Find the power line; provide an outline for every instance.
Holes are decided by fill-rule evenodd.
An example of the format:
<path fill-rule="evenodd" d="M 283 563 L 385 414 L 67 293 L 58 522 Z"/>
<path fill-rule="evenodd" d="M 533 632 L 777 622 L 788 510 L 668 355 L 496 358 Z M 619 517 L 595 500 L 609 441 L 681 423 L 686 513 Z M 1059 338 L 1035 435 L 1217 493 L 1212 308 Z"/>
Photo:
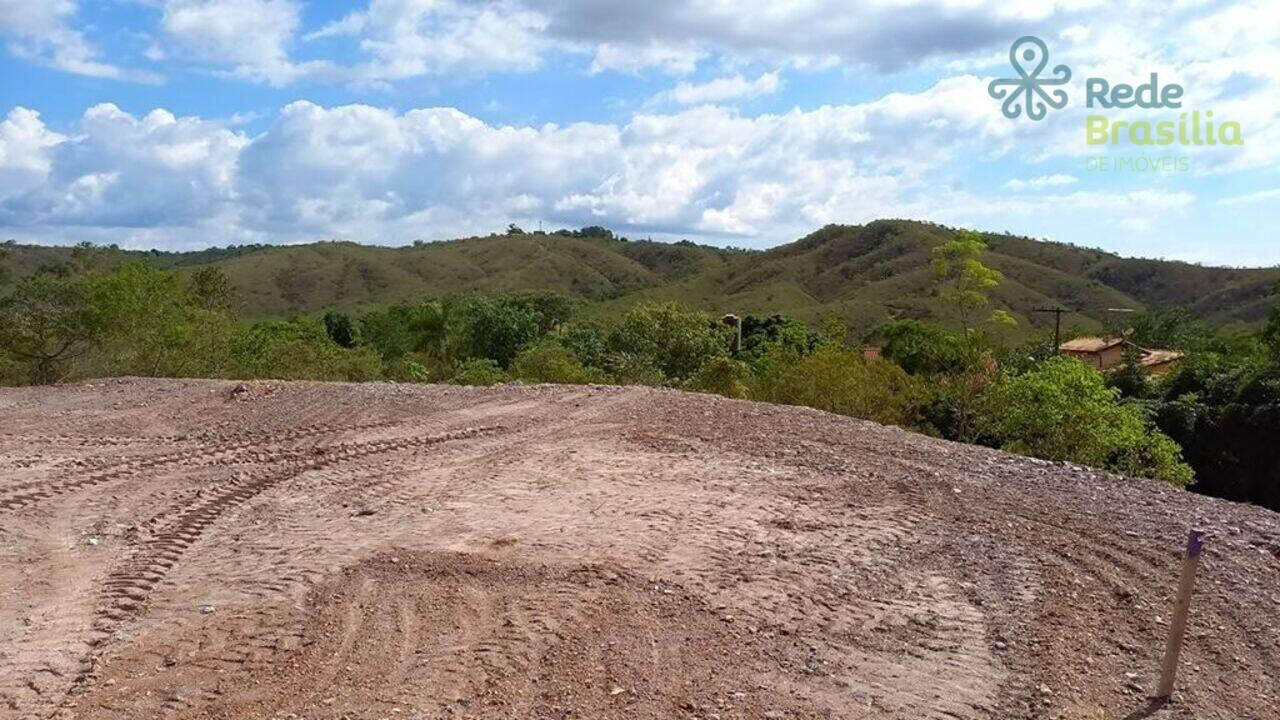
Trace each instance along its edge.
<path fill-rule="evenodd" d="M 1068 309 L 1059 306 L 1052 308 L 1035 308 L 1032 312 L 1043 313 L 1051 313 L 1055 315 L 1054 344 L 1054 350 L 1055 354 L 1061 354 L 1061 318 L 1063 313 L 1072 312 Z"/>

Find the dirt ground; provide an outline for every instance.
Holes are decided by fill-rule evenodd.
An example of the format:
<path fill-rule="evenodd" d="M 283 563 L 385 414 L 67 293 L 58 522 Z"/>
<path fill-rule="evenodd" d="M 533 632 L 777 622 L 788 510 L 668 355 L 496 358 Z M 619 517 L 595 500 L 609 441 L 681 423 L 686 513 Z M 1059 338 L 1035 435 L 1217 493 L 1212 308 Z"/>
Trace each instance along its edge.
<path fill-rule="evenodd" d="M 126 379 L 57 388 L 0 390 L 0 718 L 580 718 L 893 718 L 1280 719 L 1280 515 L 1139 481 L 949 443 L 823 413 L 644 388 L 556 387 L 483 388 Z M 1150 707 L 1185 537 L 1193 525 L 1210 530 L 1174 704 Z"/>

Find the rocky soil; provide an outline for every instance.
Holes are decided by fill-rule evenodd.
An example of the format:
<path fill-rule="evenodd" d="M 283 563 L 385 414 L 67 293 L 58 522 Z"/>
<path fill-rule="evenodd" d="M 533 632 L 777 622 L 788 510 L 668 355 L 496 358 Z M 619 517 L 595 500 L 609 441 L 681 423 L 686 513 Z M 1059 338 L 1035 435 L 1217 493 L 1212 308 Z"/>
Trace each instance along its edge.
<path fill-rule="evenodd" d="M 963 446 L 819 412 L 644 388 L 562 387 L 482 388 L 125 379 L 56 388 L 0 390 L 0 718 L 667 718 L 1122 719 L 1269 720 L 1280 717 L 1280 515 L 1140 481 Z M 1150 705 L 1187 530 L 1209 530 L 1175 702 Z"/>

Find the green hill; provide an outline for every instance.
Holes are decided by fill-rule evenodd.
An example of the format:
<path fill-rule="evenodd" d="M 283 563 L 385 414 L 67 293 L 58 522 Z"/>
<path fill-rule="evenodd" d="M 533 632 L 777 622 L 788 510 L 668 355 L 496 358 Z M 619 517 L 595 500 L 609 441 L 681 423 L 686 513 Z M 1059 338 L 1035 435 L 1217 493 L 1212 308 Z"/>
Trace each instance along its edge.
<path fill-rule="evenodd" d="M 468 292 L 549 290 L 597 301 L 590 312 L 610 314 L 645 300 L 674 300 L 712 312 L 783 313 L 811 320 L 836 312 L 861 332 L 888 318 L 947 318 L 946 309 L 933 292 L 929 261 L 931 248 L 951 237 L 953 229 L 915 221 L 883 220 L 860 226 L 829 226 L 795 242 L 765 251 L 724 250 L 687 243 L 672 244 L 556 234 L 497 235 L 394 248 L 335 242 L 290 246 L 252 246 L 185 253 L 139 252 L 7 245 L 4 249 L 7 282 L 46 265 L 75 262 L 109 266 L 140 259 L 164 267 L 188 270 L 211 265 L 223 268 L 234 283 L 248 316 L 264 317 L 336 307 L 356 311 L 414 298 Z M 1263 319 L 1274 301 L 1267 295 L 1280 281 L 1280 268 L 1242 269 L 1205 267 L 1179 262 L 1124 258 L 1104 251 L 1001 234 L 987 234 L 987 263 L 1003 272 L 1006 279 L 993 296 L 995 304 L 1015 315 L 1023 329 L 1046 326 L 1050 318 L 1033 313 L 1034 307 L 1062 305 L 1072 309 L 1063 324 L 1094 328 L 1109 317 L 1108 309 L 1184 305 L 1217 325 L 1247 324 Z"/>

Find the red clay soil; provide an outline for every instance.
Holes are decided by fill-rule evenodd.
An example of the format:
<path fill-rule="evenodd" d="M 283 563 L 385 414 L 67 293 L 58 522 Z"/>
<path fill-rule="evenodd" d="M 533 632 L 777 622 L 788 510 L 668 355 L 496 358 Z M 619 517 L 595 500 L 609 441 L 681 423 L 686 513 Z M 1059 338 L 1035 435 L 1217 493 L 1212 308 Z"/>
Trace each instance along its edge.
<path fill-rule="evenodd" d="M 125 379 L 56 388 L 0 390 L 0 718 L 583 718 L 893 718 L 1280 719 L 1280 515 L 1163 486 L 946 442 L 814 411 L 643 388 L 551 387 L 482 388 Z M 1151 707 L 1185 535 L 1193 525 L 1209 531 L 1174 703 Z"/>

